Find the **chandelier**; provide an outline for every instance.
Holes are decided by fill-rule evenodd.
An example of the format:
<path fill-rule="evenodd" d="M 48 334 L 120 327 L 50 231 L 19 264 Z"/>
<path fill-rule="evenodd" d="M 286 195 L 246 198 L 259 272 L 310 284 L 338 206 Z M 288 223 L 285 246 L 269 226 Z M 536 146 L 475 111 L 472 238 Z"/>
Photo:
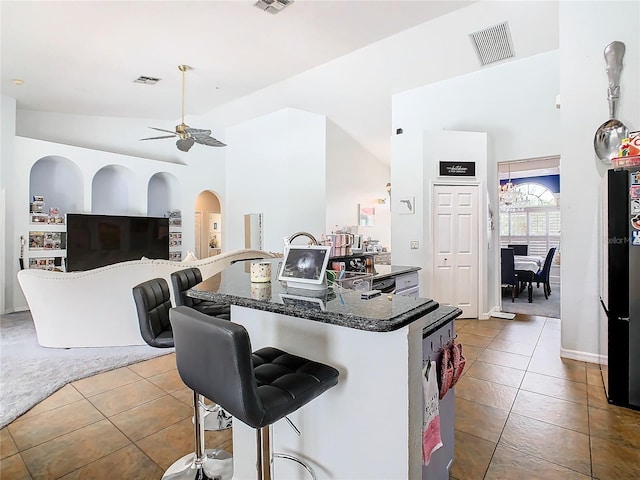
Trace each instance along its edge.
<path fill-rule="evenodd" d="M 499 203 L 501 212 L 505 212 L 522 211 L 526 202 L 526 196 L 512 183 L 510 173 L 510 165 L 509 168 L 509 175 L 508 180 L 505 184 L 500 186 L 499 193 Z"/>

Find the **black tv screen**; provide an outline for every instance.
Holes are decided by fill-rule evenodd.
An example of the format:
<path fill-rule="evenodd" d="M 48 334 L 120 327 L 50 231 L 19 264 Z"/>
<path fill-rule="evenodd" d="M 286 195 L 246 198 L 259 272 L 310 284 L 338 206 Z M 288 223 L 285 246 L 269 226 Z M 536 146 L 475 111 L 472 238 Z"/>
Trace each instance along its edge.
<path fill-rule="evenodd" d="M 130 260 L 136 260 L 146 257 L 152 259 L 169 259 L 169 227 L 168 218 L 79 214 L 67 214 L 67 271 L 82 271 Z"/>

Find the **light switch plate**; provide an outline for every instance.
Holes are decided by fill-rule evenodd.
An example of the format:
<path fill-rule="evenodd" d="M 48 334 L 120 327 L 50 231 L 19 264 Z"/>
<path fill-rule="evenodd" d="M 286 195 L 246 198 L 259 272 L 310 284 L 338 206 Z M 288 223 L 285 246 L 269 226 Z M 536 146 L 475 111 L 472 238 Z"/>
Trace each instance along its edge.
<path fill-rule="evenodd" d="M 417 241 L 411 241 L 410 244 L 410 248 L 413 249 L 418 249 L 419 247 L 419 242 Z"/>

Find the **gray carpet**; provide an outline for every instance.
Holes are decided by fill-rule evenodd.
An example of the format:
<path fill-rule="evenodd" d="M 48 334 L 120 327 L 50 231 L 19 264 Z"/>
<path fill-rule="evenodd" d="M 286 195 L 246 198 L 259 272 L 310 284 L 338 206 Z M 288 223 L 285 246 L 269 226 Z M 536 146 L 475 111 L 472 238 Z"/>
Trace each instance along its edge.
<path fill-rule="evenodd" d="M 551 294 L 548 299 L 545 299 L 542 285 L 538 289 L 534 282 L 533 289 L 532 303 L 528 303 L 528 296 L 526 288 L 512 304 L 510 290 L 503 289 L 502 296 L 502 312 L 517 313 L 547 317 L 560 318 L 560 284 L 551 284 Z"/>
<path fill-rule="evenodd" d="M 0 428 L 5 426 L 59 389 L 70 382 L 109 370 L 173 352 L 174 348 L 162 349 L 146 346 L 135 346 L 61 349 L 41 347 L 37 342 L 34 325 L 29 311 L 0 316 Z"/>

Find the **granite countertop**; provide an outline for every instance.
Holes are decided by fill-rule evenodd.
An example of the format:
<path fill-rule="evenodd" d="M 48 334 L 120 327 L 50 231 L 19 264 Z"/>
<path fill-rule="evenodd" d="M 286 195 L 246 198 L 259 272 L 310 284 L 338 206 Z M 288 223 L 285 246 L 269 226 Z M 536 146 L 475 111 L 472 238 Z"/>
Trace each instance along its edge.
<path fill-rule="evenodd" d="M 430 315 L 436 328 L 459 315 L 460 310 L 451 308 L 439 309 L 438 303 L 430 299 L 417 298 L 405 296 L 383 294 L 368 300 L 361 300 L 359 291 L 349 290 L 330 290 L 318 292 L 288 288 L 277 280 L 278 263 L 281 259 L 267 260 L 272 263 L 272 281 L 264 283 L 251 283 L 249 269 L 250 261 L 239 262 L 197 285 L 186 293 L 190 297 L 231 304 L 345 327 L 375 332 L 387 332 L 397 330 L 426 315 L 437 310 L 442 314 Z M 409 271 L 417 270 L 417 267 L 400 267 Z M 391 270 L 382 274 L 392 275 Z"/>
<path fill-rule="evenodd" d="M 374 276 L 374 280 L 377 280 L 400 275 L 420 270 L 421 267 L 412 266 L 408 266 L 386 265 L 375 264 L 374 267 L 375 272 Z"/>

